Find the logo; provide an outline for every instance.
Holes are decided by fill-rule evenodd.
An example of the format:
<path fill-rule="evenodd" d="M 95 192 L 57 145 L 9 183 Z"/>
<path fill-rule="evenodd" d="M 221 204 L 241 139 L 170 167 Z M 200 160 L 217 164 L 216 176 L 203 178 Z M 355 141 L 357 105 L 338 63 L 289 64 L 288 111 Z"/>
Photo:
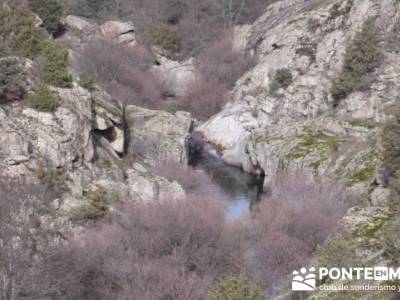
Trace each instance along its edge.
<path fill-rule="evenodd" d="M 386 281 L 400 280 L 400 268 L 386 267 L 358 267 L 340 268 L 334 267 L 330 268 L 322 267 L 317 268 L 312 267 L 308 269 L 303 267 L 298 272 L 297 270 L 293 271 L 292 284 L 292 291 L 305 291 L 326 290 L 339 291 L 344 290 L 357 291 L 364 290 L 368 291 L 373 290 L 396 291 L 400 292 L 400 285 L 393 284 L 391 285 L 385 284 Z M 352 285 L 346 284 L 344 281 L 354 279 L 358 281 L 362 280 L 364 284 Z M 316 287 L 317 278 L 322 281 L 327 278 L 330 279 L 328 283 L 322 283 L 320 286 Z"/>
<path fill-rule="evenodd" d="M 292 286 L 292 291 L 314 291 L 316 287 L 316 280 L 315 269 L 316 268 L 312 267 L 308 270 L 308 272 L 306 268 L 301 268 L 300 271 L 293 271 Z"/>

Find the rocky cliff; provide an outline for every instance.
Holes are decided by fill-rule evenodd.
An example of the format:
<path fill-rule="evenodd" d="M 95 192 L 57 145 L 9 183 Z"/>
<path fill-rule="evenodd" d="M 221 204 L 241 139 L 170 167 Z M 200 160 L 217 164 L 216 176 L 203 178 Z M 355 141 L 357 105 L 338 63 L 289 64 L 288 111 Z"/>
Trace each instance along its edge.
<path fill-rule="evenodd" d="M 48 184 L 62 190 L 64 195 L 53 204 L 60 210 L 61 215 L 71 218 L 87 219 L 94 218 L 106 211 L 117 201 L 146 201 L 161 197 L 181 197 L 185 192 L 177 182 L 172 182 L 149 171 L 149 167 L 155 166 L 165 159 L 174 159 L 186 164 L 187 160 L 185 144 L 192 122 L 190 115 L 179 111 L 174 115 L 160 111 L 153 111 L 134 106 L 123 106 L 98 87 L 91 92 L 74 83 L 71 89 L 52 88 L 60 96 L 60 107 L 53 113 L 39 112 L 29 107 L 24 102 L 0 106 L 0 176 L 15 178 L 24 178 L 29 182 Z M 100 207 L 95 203 L 102 202 Z"/>
<path fill-rule="evenodd" d="M 280 170 L 304 170 L 314 174 L 340 174 L 352 186 L 371 182 L 379 160 L 376 153 L 376 133 L 398 97 L 399 70 L 397 66 L 400 58 L 396 49 L 395 31 L 399 23 L 399 8 L 396 1 L 282 1 L 270 6 L 254 25 L 237 28 L 237 47 L 259 58 L 259 64 L 239 80 L 232 94 L 232 101 L 219 113 L 199 128 L 211 142 L 218 146 L 226 162 L 240 167 L 249 172 L 266 173 L 267 183 Z M 368 74 L 363 83 L 338 103 L 331 95 L 332 85 L 344 69 L 346 52 L 356 35 L 361 33 L 365 23 L 373 19 L 379 35 L 383 58 L 378 67 Z M 288 83 L 284 82 L 286 75 Z"/>
<path fill-rule="evenodd" d="M 317 252 L 317 261 L 323 263 L 335 253 L 348 259 L 344 264 L 387 265 L 393 263 L 392 253 L 400 250 L 397 235 L 400 223 L 389 203 L 389 190 L 379 174 L 382 162 L 381 151 L 382 124 L 391 118 L 399 96 L 400 70 L 400 41 L 398 34 L 400 23 L 400 9 L 398 0 L 283 0 L 269 6 L 261 17 L 252 25 L 239 26 L 235 30 L 234 48 L 258 59 L 258 64 L 238 81 L 231 95 L 231 101 L 217 114 L 197 128 L 207 140 L 216 146 L 226 163 L 243 168 L 247 172 L 264 174 L 266 188 L 280 171 L 294 172 L 301 171 L 313 178 L 320 176 L 335 176 L 350 189 L 363 196 L 364 201 L 350 210 L 341 222 L 349 235 L 339 242 L 331 240 Z M 161 197 L 181 197 L 185 192 L 181 186 L 153 173 L 150 168 L 170 159 L 184 163 L 188 161 L 186 144 L 194 123 L 190 115 L 184 112 L 169 113 L 119 103 L 97 86 L 90 90 L 80 87 L 75 80 L 68 89 L 49 87 L 60 97 L 60 106 L 53 112 L 39 112 L 31 108 L 26 100 L 0 106 L 0 176 L 15 178 L 23 177 L 28 181 L 50 185 L 62 191 L 60 198 L 53 202 L 61 216 L 76 222 L 101 217 L 116 203 L 123 201 L 147 201 Z M 64 21 L 67 31 L 58 41 L 78 49 L 92 38 L 103 38 L 131 46 L 137 45 L 134 24 L 112 21 L 99 25 L 83 18 L 68 16 Z M 170 96 L 184 96 L 188 84 L 194 77 L 193 60 L 175 62 L 159 55 L 150 71 L 167 86 Z M 25 60 L 21 63 L 27 78 L 28 95 L 33 81 L 32 61 Z M 319 293 L 318 299 L 330 299 L 343 296 L 333 293 Z M 385 299 L 386 295 L 378 292 L 375 299 Z M 75 53 L 70 50 L 70 57 L 73 63 Z"/>
<path fill-rule="evenodd" d="M 336 261 L 333 254 L 339 251 L 348 260 L 342 261 L 345 266 L 358 263 L 374 266 L 392 264 L 388 254 L 389 248 L 398 249 L 393 237 L 393 230 L 398 222 L 394 215 L 396 210 L 389 204 L 389 190 L 384 186 L 379 172 L 382 164 L 380 136 L 384 122 L 391 119 L 399 94 L 399 65 L 400 61 L 398 31 L 400 20 L 400 9 L 398 1 L 386 0 L 319 0 L 313 1 L 290 0 L 278 2 L 268 7 L 263 15 L 253 25 L 238 27 L 235 31 L 235 48 L 258 57 L 259 63 L 239 80 L 231 96 L 231 100 L 224 109 L 198 128 L 210 142 L 216 146 L 227 163 L 240 167 L 249 172 L 265 174 L 265 187 L 282 171 L 294 172 L 301 171 L 314 178 L 319 175 L 336 177 L 349 188 L 363 196 L 363 203 L 350 210 L 342 222 L 349 235 L 345 240 L 328 242 L 317 254 L 319 262 Z M 385 300 L 389 295 L 379 291 L 342 294 L 336 292 L 316 294 L 318 299 L 346 298 L 355 299 L 373 296 Z M 362 65 L 372 54 L 373 49 L 379 49 L 379 57 L 373 66 Z M 375 31 L 373 39 L 366 29 L 372 22 Z M 361 74 L 356 68 L 368 70 Z M 338 90 L 347 92 L 338 96 Z"/>

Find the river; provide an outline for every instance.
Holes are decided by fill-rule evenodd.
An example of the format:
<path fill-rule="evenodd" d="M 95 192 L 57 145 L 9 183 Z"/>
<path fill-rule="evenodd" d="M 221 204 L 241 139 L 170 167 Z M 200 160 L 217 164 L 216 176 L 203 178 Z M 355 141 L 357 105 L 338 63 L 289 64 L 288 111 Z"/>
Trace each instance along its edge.
<path fill-rule="evenodd" d="M 217 152 L 210 144 L 206 144 L 199 153 L 192 157 L 190 164 L 196 169 L 200 169 L 206 172 L 210 177 L 212 182 L 222 190 L 227 196 L 226 215 L 228 219 L 233 220 L 238 218 L 250 211 L 251 206 L 259 200 L 263 189 L 263 176 L 249 174 L 244 172 L 239 168 L 225 164 Z"/>

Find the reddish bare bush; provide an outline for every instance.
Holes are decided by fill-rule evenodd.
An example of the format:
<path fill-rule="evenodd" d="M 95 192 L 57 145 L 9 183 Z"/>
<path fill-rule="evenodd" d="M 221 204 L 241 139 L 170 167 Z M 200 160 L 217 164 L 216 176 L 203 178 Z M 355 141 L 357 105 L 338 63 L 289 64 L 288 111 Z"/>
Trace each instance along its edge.
<path fill-rule="evenodd" d="M 46 224 L 55 220 L 55 212 L 51 206 L 51 202 L 57 198 L 58 193 L 49 188 L 45 185 L 39 186 L 35 186 L 22 181 L 0 178 L 0 287 L 0 298 L 8 300 L 11 299 L 31 298 L 30 295 L 34 295 L 40 292 L 35 283 L 40 282 L 41 278 L 37 277 L 37 270 L 41 264 L 44 256 L 49 254 L 59 232 L 58 224 L 54 223 L 50 226 Z"/>
<path fill-rule="evenodd" d="M 203 49 L 207 47 L 214 42 L 220 39 L 223 34 L 224 27 L 220 26 L 217 19 L 207 12 L 207 9 L 201 8 L 202 7 L 196 8 L 194 5 L 193 9 L 186 13 L 181 19 L 177 26 L 177 31 L 181 39 L 181 48 L 180 57 L 183 58 L 194 56 L 198 54 Z M 204 5 L 204 2 L 198 1 L 198 5 Z"/>
<path fill-rule="evenodd" d="M 276 285 L 282 274 L 287 274 L 292 270 L 307 263 L 318 245 L 336 231 L 338 222 L 352 203 L 354 204 L 355 198 L 344 189 L 341 185 L 334 181 L 325 179 L 318 183 L 308 181 L 306 176 L 301 173 L 294 176 L 278 176 L 276 181 L 272 186 L 272 195 L 262 200 L 255 209 L 250 227 L 250 243 L 254 245 L 249 252 L 246 261 L 249 273 L 262 285 L 267 288 Z"/>
<path fill-rule="evenodd" d="M 194 81 L 188 89 L 187 95 L 183 98 L 179 99 L 179 104 L 181 108 L 185 110 L 190 112 L 194 117 L 200 120 L 205 120 L 222 109 L 226 102 L 228 90 L 223 86 L 216 83 L 208 82 L 200 79 L 195 81 Z"/>
<path fill-rule="evenodd" d="M 283 279 L 285 275 L 289 274 L 294 270 L 306 264 L 310 258 L 308 246 L 305 243 L 298 239 L 290 237 L 281 232 L 275 231 L 271 231 L 258 242 L 254 244 L 252 248 L 248 252 L 245 259 L 246 259 L 248 271 L 257 282 L 261 286 L 268 289 L 270 294 L 274 293 L 273 288 L 277 286 L 277 282 Z"/>
<path fill-rule="evenodd" d="M 232 44 L 232 33 L 228 31 L 223 38 L 223 39 L 215 43 L 201 52 L 197 60 L 197 68 L 204 79 L 210 82 L 216 82 L 224 86 L 229 89 L 233 87 L 237 80 L 248 70 L 256 64 L 255 58 L 247 57 L 242 53 L 234 52 Z"/>
<path fill-rule="evenodd" d="M 139 299 L 174 299 L 178 300 L 197 299 L 204 299 L 206 291 L 212 283 L 212 279 L 208 276 L 200 276 L 195 273 L 187 273 L 182 266 L 183 262 L 177 254 L 170 257 L 157 260 L 146 260 L 136 263 L 131 271 L 132 276 L 129 281 L 123 282 L 122 290 L 119 294 L 118 299 L 125 300 L 131 300 L 133 295 Z"/>
<path fill-rule="evenodd" d="M 319 183 L 308 181 L 306 176 L 301 174 L 297 174 L 293 176 L 278 177 L 272 188 L 272 196 L 261 201 L 257 208 L 256 215 L 257 229 L 264 233 L 274 230 L 282 232 L 289 236 L 303 241 L 310 247 L 310 251 L 314 250 L 318 244 L 322 243 L 331 233 L 335 232 L 338 221 L 345 213 L 348 208 L 356 201 L 355 197 L 346 191 L 344 187 L 332 180 L 324 179 L 325 182 Z"/>
<path fill-rule="evenodd" d="M 59 283 L 57 299 L 128 299 L 133 295 L 139 299 L 204 299 L 210 284 L 222 276 L 240 271 L 240 247 L 234 245 L 225 231 L 224 211 L 219 204 L 212 200 L 191 197 L 183 200 L 163 201 L 156 203 L 147 203 L 126 205 L 116 210 L 107 223 L 98 224 L 95 228 L 86 230 L 84 234 L 67 248 L 62 250 L 57 257 L 53 257 L 48 272 L 53 276 L 46 276 L 50 282 L 66 277 Z"/>
<path fill-rule="evenodd" d="M 233 51 L 231 35 L 228 33 L 223 40 L 217 42 L 210 47 L 203 50 L 198 57 L 196 65 L 199 75 L 188 90 L 187 96 L 180 100 L 182 108 L 190 112 L 198 119 L 204 120 L 221 110 L 227 99 L 229 90 L 233 87 L 236 81 L 250 68 L 254 65 L 255 61 L 250 58 L 246 58 L 243 54 Z"/>
<path fill-rule="evenodd" d="M 310 184 L 302 176 L 296 176 L 296 182 L 290 177 L 279 181 L 271 197 L 262 201 L 252 219 L 244 223 L 227 223 L 224 218 L 224 208 L 212 197 L 201 197 L 189 196 L 185 199 L 177 200 L 130 204 L 114 208 L 113 214 L 84 233 L 56 256 L 52 256 L 41 282 L 46 284 L 42 289 L 53 291 L 57 299 L 129 299 L 132 294 L 141 299 L 205 299 L 208 289 L 223 276 L 236 275 L 245 272 L 260 285 L 273 294 L 280 285 L 280 280 L 294 269 L 306 264 L 317 244 L 323 241 L 335 228 L 335 223 L 345 210 L 339 203 L 346 202 L 348 195 L 336 184 L 328 183 Z M 181 167 L 174 167 L 163 172 L 172 178 L 180 178 Z M 49 289 L 57 284 L 57 289 Z"/>
<path fill-rule="evenodd" d="M 196 55 L 202 49 L 219 38 L 224 29 L 232 28 L 236 25 L 245 23 L 250 24 L 256 20 L 262 13 L 266 7 L 279 0 L 207 0 L 203 1 L 193 0 L 120 0 L 116 3 L 110 0 L 95 1 L 87 0 L 71 0 L 66 4 L 69 15 L 70 14 L 93 18 L 94 17 L 102 20 L 119 19 L 132 21 L 135 25 L 138 37 L 144 44 L 150 40 L 148 35 L 149 29 L 155 25 L 162 24 L 175 27 L 182 41 L 181 53 L 180 57 L 185 58 Z"/>
<path fill-rule="evenodd" d="M 218 198 L 223 198 L 222 193 L 219 188 L 212 183 L 210 178 L 205 172 L 200 170 L 196 170 L 189 166 L 170 160 L 169 160 L 164 163 L 157 166 L 154 170 L 156 173 L 170 180 L 174 180 L 181 184 L 188 193 L 200 196 L 204 196 Z"/>
<path fill-rule="evenodd" d="M 82 72 L 94 76 L 97 82 L 109 92 L 112 96 L 126 104 L 133 104 L 151 108 L 162 108 L 162 86 L 148 70 L 154 59 L 150 52 L 145 48 L 141 46 L 133 48 L 127 47 L 103 40 L 96 40 L 89 43 L 82 51 L 78 60 L 78 69 Z"/>

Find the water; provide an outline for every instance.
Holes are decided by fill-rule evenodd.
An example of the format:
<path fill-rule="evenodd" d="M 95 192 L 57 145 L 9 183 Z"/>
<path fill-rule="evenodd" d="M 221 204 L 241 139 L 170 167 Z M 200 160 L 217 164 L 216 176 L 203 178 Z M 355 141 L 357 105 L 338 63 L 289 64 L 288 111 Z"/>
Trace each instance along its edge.
<path fill-rule="evenodd" d="M 202 151 L 192 158 L 191 164 L 194 168 L 204 170 L 210 177 L 213 183 L 221 189 L 227 196 L 227 202 L 226 215 L 228 219 L 236 219 L 249 212 L 251 205 L 258 201 L 262 192 L 263 180 L 263 176 L 259 176 L 246 173 L 236 167 L 226 165 L 216 151 L 208 144 L 203 147 Z"/>

